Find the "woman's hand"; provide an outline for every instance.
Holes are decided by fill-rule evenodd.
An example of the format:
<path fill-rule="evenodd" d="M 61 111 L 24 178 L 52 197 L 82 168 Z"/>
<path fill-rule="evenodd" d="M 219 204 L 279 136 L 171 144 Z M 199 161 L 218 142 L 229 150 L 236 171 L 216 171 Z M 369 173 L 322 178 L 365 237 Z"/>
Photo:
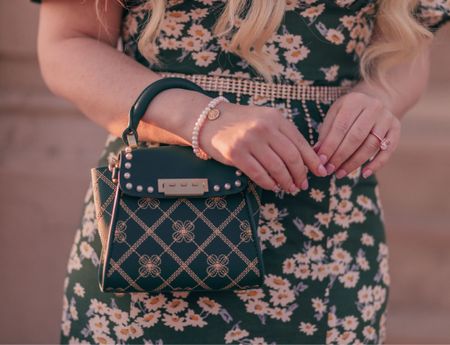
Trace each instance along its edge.
<path fill-rule="evenodd" d="M 380 99 L 361 92 L 352 92 L 340 98 L 331 106 L 319 131 L 319 141 L 314 147 L 322 162 L 326 167 L 328 174 L 336 172 L 336 178 L 342 178 L 361 166 L 376 154 L 374 158 L 363 168 L 362 174 L 365 179 L 385 164 L 397 147 L 399 142 L 401 125 L 399 121 Z M 381 138 L 386 138 L 390 143 L 385 151 L 380 150 L 380 141 L 371 131 Z"/>
<path fill-rule="evenodd" d="M 235 166 L 241 170 L 251 179 L 263 188 L 276 191 L 278 185 L 287 192 L 295 194 L 301 189 L 308 189 L 307 173 L 308 169 L 318 176 L 326 176 L 326 169 L 315 152 L 292 122 L 285 118 L 279 110 L 272 107 L 256 106 L 249 106 L 222 102 L 217 107 L 223 112 L 219 119 L 206 122 L 199 133 L 199 146 L 213 158 L 226 164 Z"/>

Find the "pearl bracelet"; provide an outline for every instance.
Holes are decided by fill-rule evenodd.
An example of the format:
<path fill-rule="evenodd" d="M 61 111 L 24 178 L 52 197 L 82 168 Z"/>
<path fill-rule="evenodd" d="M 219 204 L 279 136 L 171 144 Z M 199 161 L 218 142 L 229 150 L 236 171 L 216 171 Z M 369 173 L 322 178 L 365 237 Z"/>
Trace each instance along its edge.
<path fill-rule="evenodd" d="M 228 99 L 223 96 L 219 96 L 212 99 L 204 109 L 199 116 L 194 126 L 192 134 L 192 145 L 193 151 L 197 157 L 206 160 L 210 158 L 208 154 L 199 147 L 199 136 L 200 130 L 204 123 L 207 117 L 209 112 L 217 106 L 221 101 L 229 102 Z"/>

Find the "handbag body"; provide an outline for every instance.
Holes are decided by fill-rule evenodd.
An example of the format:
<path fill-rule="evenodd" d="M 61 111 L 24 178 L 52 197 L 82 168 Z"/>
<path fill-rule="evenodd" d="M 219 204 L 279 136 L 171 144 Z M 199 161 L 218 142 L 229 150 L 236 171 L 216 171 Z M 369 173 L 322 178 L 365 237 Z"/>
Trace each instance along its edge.
<path fill-rule="evenodd" d="M 168 88 L 176 87 L 204 92 L 197 84 L 182 78 L 170 77 L 155 81 L 143 91 L 131 109 L 128 128 L 124 131 L 123 138 L 127 146 L 110 165 L 91 169 L 93 192 L 97 223 L 102 245 L 102 251 L 98 274 L 100 289 L 104 292 L 147 292 L 240 290 L 258 287 L 263 283 L 264 265 L 257 229 L 259 221 L 262 189 L 238 169 L 213 159 L 203 160 L 195 156 L 190 147 L 164 144 L 154 147 L 138 144 L 137 127 L 151 100 L 160 92 Z"/>

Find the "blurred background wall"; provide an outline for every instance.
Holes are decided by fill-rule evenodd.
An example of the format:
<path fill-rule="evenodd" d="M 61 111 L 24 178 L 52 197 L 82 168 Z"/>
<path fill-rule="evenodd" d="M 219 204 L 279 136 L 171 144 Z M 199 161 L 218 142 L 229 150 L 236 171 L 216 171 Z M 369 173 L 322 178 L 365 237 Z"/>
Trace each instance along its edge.
<path fill-rule="evenodd" d="M 36 59 L 36 42 L 38 7 L 25 0 L 0 0 L 0 299 L 0 343 L 58 343 L 63 286 L 67 259 L 75 230 L 78 226 L 85 191 L 89 181 L 89 168 L 95 165 L 106 135 L 105 131 L 91 123 L 69 104 L 51 95 L 41 80 Z M 434 45 L 431 82 L 420 103 L 404 118 L 402 142 L 392 161 L 379 175 L 382 200 L 384 204 L 391 257 L 392 286 L 388 320 L 388 343 L 450 343 L 450 63 L 450 26 L 440 31 Z"/>

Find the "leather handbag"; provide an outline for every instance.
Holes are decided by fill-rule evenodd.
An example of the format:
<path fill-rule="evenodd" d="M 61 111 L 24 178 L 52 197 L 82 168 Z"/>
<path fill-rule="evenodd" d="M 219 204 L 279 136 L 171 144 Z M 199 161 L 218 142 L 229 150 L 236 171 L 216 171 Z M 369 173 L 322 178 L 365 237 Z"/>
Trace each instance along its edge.
<path fill-rule="evenodd" d="M 104 292 L 147 292 L 240 290 L 261 286 L 264 275 L 264 264 L 257 230 L 260 214 L 262 189 L 238 169 L 213 159 L 205 160 L 198 158 L 188 146 L 160 144 L 152 147 L 138 141 L 137 128 L 151 100 L 160 92 L 169 88 L 181 88 L 206 93 L 200 86 L 186 79 L 175 77 L 166 77 L 153 82 L 142 92 L 130 110 L 128 127 L 123 133 L 122 138 L 126 146 L 109 165 L 91 169 L 93 192 L 98 229 L 102 244 L 102 250 L 98 274 L 100 289 Z"/>

